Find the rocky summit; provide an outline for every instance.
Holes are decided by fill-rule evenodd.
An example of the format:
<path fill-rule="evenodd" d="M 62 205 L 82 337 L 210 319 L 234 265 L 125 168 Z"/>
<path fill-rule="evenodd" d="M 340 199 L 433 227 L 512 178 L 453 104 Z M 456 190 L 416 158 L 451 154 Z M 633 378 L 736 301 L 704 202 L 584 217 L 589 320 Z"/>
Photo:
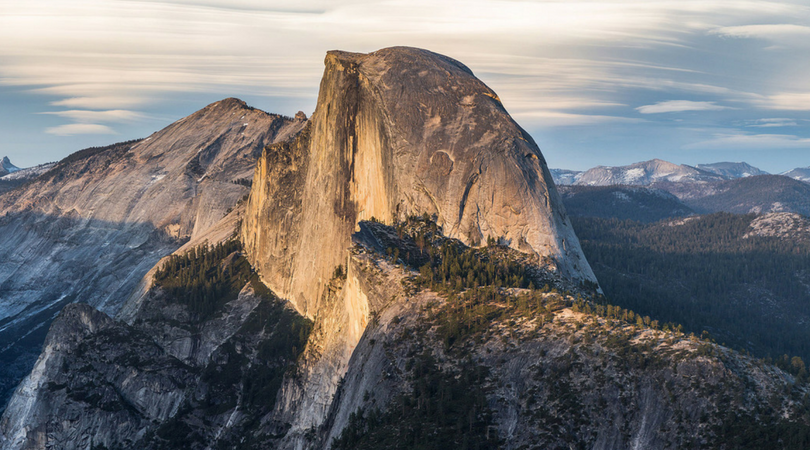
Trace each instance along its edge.
<path fill-rule="evenodd" d="M 509 116 L 496 94 L 456 60 L 421 49 L 398 47 L 365 54 L 334 51 L 327 54 L 317 107 L 306 130 L 294 142 L 268 148 L 260 158 L 241 234 L 248 256 L 270 288 L 292 301 L 303 314 L 313 316 L 333 268 L 344 262 L 357 221 L 374 219 L 390 223 L 414 214 L 433 214 L 449 236 L 477 246 L 492 238 L 507 242 L 510 247 L 551 259 L 561 273 L 573 280 L 595 282 L 595 277 L 582 254 L 544 160 L 532 138 Z"/>
<path fill-rule="evenodd" d="M 49 217 L 63 215 L 94 230 L 99 219 L 122 227 L 93 241 L 71 238 L 73 252 L 59 259 L 80 262 L 79 250 L 97 260 L 118 248 L 140 249 L 141 253 L 115 253 L 114 275 L 98 272 L 89 280 L 76 277 L 90 301 L 47 304 L 57 314 L 33 369 L 18 386 L 0 420 L 0 446 L 5 449 L 162 449 L 597 448 L 761 448 L 769 442 L 796 449 L 809 442 L 807 370 L 797 364 L 778 368 L 651 318 L 608 303 L 595 280 L 537 145 L 510 117 L 496 94 L 456 60 L 424 50 L 397 46 L 368 54 L 328 52 L 315 113 L 290 119 L 259 113 L 233 98 L 214 104 L 145 140 L 80 153 L 28 184 L 0 196 L 7 211 L 4 226 L 59 236 Z M 67 267 L 48 266 L 68 279 Z"/>

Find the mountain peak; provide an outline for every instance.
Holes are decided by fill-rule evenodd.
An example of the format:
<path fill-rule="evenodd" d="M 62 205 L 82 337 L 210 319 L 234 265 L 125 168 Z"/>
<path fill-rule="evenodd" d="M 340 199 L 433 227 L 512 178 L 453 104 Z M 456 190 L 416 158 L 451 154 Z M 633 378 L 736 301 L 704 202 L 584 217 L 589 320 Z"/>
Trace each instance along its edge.
<path fill-rule="evenodd" d="M 299 311 L 311 316 L 317 309 L 322 287 L 311 279 L 329 280 L 336 266 L 344 264 L 351 237 L 359 221 L 373 218 L 390 223 L 423 213 L 433 217 L 449 236 L 474 247 L 498 237 L 515 249 L 549 258 L 566 279 L 596 282 L 567 217 L 540 150 L 529 135 L 509 116 L 496 94 L 459 61 L 430 51 L 406 47 L 393 47 L 366 54 L 328 51 L 316 109 L 310 120 L 310 129 L 287 148 L 268 149 L 259 163 L 242 231 L 248 257 L 271 289 L 283 297 L 292 299 Z M 277 167 L 279 160 L 293 159 L 296 173 Z M 291 236 L 289 243 L 275 236 Z"/>
<path fill-rule="evenodd" d="M 806 167 L 802 167 L 796 168 L 786 172 L 781 174 L 800 181 L 810 182 L 810 166 Z"/>
<path fill-rule="evenodd" d="M 221 126 L 226 128 L 243 126 L 258 121 L 275 120 L 283 117 L 277 114 L 271 114 L 257 108 L 252 107 L 242 100 L 234 97 L 229 97 L 224 99 L 211 103 L 201 109 L 196 111 L 172 124 L 169 128 L 177 126 L 187 129 L 189 127 L 203 129 L 207 129 L 211 127 Z"/>
<path fill-rule="evenodd" d="M 764 175 L 768 173 L 745 162 L 716 162 L 718 163 L 704 164 L 698 164 L 696 167 L 701 170 L 709 172 L 731 179 L 741 178 L 759 175 Z"/>
<path fill-rule="evenodd" d="M 404 68 L 408 65 L 430 66 L 437 68 L 450 69 L 449 72 L 460 70 L 470 75 L 474 74 L 467 66 L 452 58 L 427 50 L 413 47 L 397 46 L 378 50 L 367 54 L 336 50 L 328 51 L 325 62 L 328 68 L 331 63 L 348 64 L 363 64 L 366 69 L 373 68 L 383 71 L 387 70 L 394 66 L 400 66 Z"/>
<path fill-rule="evenodd" d="M 2 176 L 15 172 L 19 171 L 20 169 L 11 163 L 10 159 L 5 155 L 0 162 L 0 176 Z"/>
<path fill-rule="evenodd" d="M 238 98 L 234 97 L 229 97 L 214 103 L 213 105 L 218 105 L 224 107 L 238 107 L 243 108 L 248 106 L 246 102 Z"/>
<path fill-rule="evenodd" d="M 712 173 L 702 171 L 686 165 L 680 165 L 656 158 L 651 160 L 636 163 L 625 166 L 608 167 L 600 166 L 590 169 L 581 174 L 574 183 L 580 185 L 600 186 L 613 185 L 649 185 L 657 182 L 700 181 L 711 179 L 725 179 Z"/>
<path fill-rule="evenodd" d="M 203 111 L 208 110 L 228 110 L 226 111 L 238 110 L 255 109 L 248 105 L 245 101 L 234 97 L 230 97 L 210 104 L 203 108 Z"/>

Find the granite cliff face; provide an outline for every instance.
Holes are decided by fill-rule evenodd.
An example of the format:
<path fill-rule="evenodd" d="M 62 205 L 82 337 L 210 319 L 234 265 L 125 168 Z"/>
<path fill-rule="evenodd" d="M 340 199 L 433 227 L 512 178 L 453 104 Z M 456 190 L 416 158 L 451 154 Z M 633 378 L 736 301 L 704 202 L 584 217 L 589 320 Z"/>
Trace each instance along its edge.
<path fill-rule="evenodd" d="M 290 144 L 268 148 L 259 161 L 241 235 L 249 257 L 268 286 L 285 298 L 289 298 L 304 315 L 313 316 L 334 268 L 345 263 L 350 237 L 358 221 L 374 218 L 390 223 L 413 214 L 433 214 L 449 235 L 474 246 L 486 243 L 488 238 L 500 238 L 514 248 L 548 258 L 564 276 L 577 281 L 595 281 L 568 220 L 541 153 L 531 137 L 511 119 L 495 93 L 475 77 L 469 69 L 455 60 L 425 50 L 401 47 L 363 54 L 334 51 L 327 53 L 317 108 L 307 131 Z"/>
<path fill-rule="evenodd" d="M 203 234 L 246 194 L 257 158 L 266 144 L 286 139 L 302 128 L 305 121 L 292 120 L 253 109 L 238 99 L 226 99 L 209 106 L 144 139 L 75 153 L 22 186 L 0 195 L 0 302 L 0 405 L 4 405 L 11 390 L 33 365 L 50 322 L 62 307 L 73 302 L 88 303 L 109 314 L 115 314 L 142 278 L 161 258 L 175 250 L 190 238 Z"/>

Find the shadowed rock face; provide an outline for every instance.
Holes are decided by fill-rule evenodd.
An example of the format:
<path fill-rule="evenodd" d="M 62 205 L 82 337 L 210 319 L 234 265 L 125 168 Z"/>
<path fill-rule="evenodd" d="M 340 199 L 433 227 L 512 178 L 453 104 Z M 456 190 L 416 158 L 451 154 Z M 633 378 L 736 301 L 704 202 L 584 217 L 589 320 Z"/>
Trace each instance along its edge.
<path fill-rule="evenodd" d="M 252 263 L 259 269 L 265 282 L 282 296 L 290 298 L 303 313 L 313 316 L 325 285 L 337 265 L 346 263 L 346 251 L 357 222 L 374 217 L 387 223 L 414 214 L 435 214 L 447 235 L 472 245 L 484 244 L 488 237 L 502 237 L 514 248 L 548 258 L 563 276 L 575 281 L 595 281 L 574 234 L 541 153 L 531 137 L 511 119 L 495 93 L 475 77 L 467 67 L 451 58 L 415 48 L 395 47 L 368 54 L 328 52 L 317 107 L 308 130 L 289 146 L 268 147 L 259 163 L 241 234 Z M 286 159 L 289 164 L 279 169 L 280 159 Z"/>

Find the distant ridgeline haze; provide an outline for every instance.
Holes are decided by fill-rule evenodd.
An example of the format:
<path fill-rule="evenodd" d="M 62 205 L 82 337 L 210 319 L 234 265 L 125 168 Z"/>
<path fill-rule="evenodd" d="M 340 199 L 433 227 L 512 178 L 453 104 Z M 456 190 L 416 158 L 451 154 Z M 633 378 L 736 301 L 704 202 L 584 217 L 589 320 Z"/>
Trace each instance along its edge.
<path fill-rule="evenodd" d="M 605 200 L 611 205 L 625 211 L 624 216 L 634 209 L 641 215 L 637 218 L 626 217 L 646 221 L 687 214 L 691 211 L 700 213 L 727 212 L 742 214 L 750 213 L 789 212 L 810 215 L 810 168 L 797 168 L 779 175 L 771 175 L 744 162 L 736 163 L 726 162 L 693 166 L 679 165 L 656 159 L 625 166 L 608 167 L 599 166 L 583 172 L 560 169 L 549 170 L 558 186 L 572 186 L 561 191 L 567 196 L 566 203 L 586 214 L 600 216 L 600 212 L 589 212 L 588 207 L 595 206 L 597 210 L 609 211 L 606 205 L 599 205 L 596 199 Z M 661 201 L 653 202 L 651 198 L 635 205 L 628 204 L 640 201 L 637 197 L 641 195 L 651 196 L 662 191 L 668 192 L 681 201 L 683 205 L 668 205 Z M 609 189 L 585 189 L 587 185 L 613 188 L 617 199 L 611 199 L 607 194 Z M 644 188 L 652 189 L 646 195 Z M 653 209 L 646 211 L 641 210 L 648 207 Z"/>

